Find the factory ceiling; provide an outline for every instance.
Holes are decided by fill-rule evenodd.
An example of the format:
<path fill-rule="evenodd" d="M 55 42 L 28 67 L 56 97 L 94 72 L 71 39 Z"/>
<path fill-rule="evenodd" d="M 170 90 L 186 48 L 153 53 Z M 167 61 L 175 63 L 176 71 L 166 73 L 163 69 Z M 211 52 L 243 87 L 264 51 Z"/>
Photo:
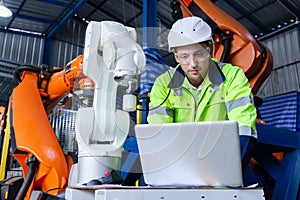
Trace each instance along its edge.
<path fill-rule="evenodd" d="M 73 18 L 79 19 L 84 23 L 91 21 L 111 20 L 120 22 L 126 25 L 138 28 L 143 26 L 143 14 L 144 2 L 140 0 L 49 0 L 4 0 L 4 4 L 14 13 L 10 18 L 0 18 L 0 32 L 20 32 L 26 34 L 33 34 L 39 37 L 50 38 L 55 35 L 68 19 Z M 298 24 L 298 20 L 300 15 L 300 0 L 250 0 L 214 0 L 215 5 L 231 16 L 248 29 L 258 40 L 273 35 Z M 11 69 L 15 68 L 18 64 L 13 61 L 3 60 L 1 55 L 0 60 L 0 105 L 5 105 L 12 89 L 16 84 L 13 80 Z M 171 0 L 157 0 L 157 21 L 159 27 L 170 28 L 173 22 L 171 4 Z M 148 3 L 152 1 L 148 0 Z"/>

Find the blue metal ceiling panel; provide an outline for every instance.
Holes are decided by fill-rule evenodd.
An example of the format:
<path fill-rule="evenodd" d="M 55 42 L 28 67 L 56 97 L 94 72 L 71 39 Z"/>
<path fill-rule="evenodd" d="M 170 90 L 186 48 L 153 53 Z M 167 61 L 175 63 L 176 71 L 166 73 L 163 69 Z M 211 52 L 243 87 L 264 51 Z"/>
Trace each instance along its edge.
<path fill-rule="evenodd" d="M 45 39 L 46 43 L 40 46 L 43 50 L 43 55 L 41 59 L 47 60 L 46 57 L 50 55 L 51 43 L 49 38 L 55 38 L 56 40 L 67 35 L 71 38 L 65 41 L 76 48 L 81 49 L 82 42 L 84 35 L 80 34 L 89 21 L 113 20 L 123 23 L 128 26 L 136 27 L 139 35 L 143 34 L 140 28 L 143 26 L 143 0 L 47 0 L 4 0 L 5 5 L 12 10 L 13 16 L 9 18 L 0 18 L 0 37 L 9 33 L 14 33 L 18 30 L 20 35 Z M 263 39 L 267 38 L 273 34 L 278 34 L 283 30 L 292 28 L 297 26 L 300 15 L 300 0 L 238 0 L 216 0 L 215 4 L 243 25 L 254 35 L 259 39 Z M 157 19 L 152 19 L 157 21 L 160 46 L 166 47 L 166 38 L 168 31 L 173 22 L 170 0 L 157 0 Z M 82 25 L 69 27 L 68 25 L 70 17 L 83 24 Z M 6 74 L 4 66 L 0 67 L 0 78 Z M 76 37 L 76 31 L 78 31 L 78 40 L 74 40 L 70 37 Z M 0 46 L 3 39 L 4 38 L 0 38 Z"/>
<path fill-rule="evenodd" d="M 67 12 L 63 17 L 61 20 L 57 20 L 59 19 L 56 20 L 60 22 L 59 23 L 55 25 L 55 27 L 51 30 L 49 34 L 47 34 L 47 38 L 49 38 L 53 36 L 64 23 L 76 13 L 85 2 L 87 0 L 81 0 L 75 5 L 74 6 L 74 7 L 68 11 Z"/>
<path fill-rule="evenodd" d="M 14 15 L 10 19 L 0 19 L 0 30 L 5 28 L 18 29 L 36 32 L 41 34 L 53 36 L 65 21 L 75 15 L 88 21 L 95 20 L 115 20 L 129 26 L 140 27 L 142 26 L 143 1 L 141 0 L 78 0 L 4 0 L 5 4 L 13 11 Z M 291 0 L 287 1 L 283 0 L 241 0 L 237 1 L 231 0 L 217 0 L 216 5 L 234 18 L 239 21 L 253 34 L 267 34 L 283 26 L 288 23 L 294 23 L 300 16 L 300 0 Z M 173 22 L 171 14 L 170 0 L 157 0 L 157 15 L 162 26 L 169 28 Z"/>

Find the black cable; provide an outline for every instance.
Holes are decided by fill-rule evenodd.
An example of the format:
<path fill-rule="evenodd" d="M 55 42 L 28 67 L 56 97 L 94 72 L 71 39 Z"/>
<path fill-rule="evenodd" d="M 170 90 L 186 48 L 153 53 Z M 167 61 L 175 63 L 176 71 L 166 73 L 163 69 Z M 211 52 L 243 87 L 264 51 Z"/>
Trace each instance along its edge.
<path fill-rule="evenodd" d="M 41 73 L 42 69 L 42 68 L 29 65 L 23 65 L 25 66 L 20 66 L 16 69 L 15 69 L 13 74 L 14 78 L 14 80 L 16 80 L 19 84 L 22 80 L 21 79 L 21 73 L 25 72 L 23 71 L 28 71 L 33 72 L 38 74 Z M 64 69 L 53 69 L 55 70 L 50 70 L 48 71 L 50 75 L 49 77 L 50 77 L 55 73 L 60 71 Z"/>
<path fill-rule="evenodd" d="M 163 101 L 157 106 L 154 107 L 150 109 L 141 109 L 137 108 L 136 110 L 141 111 L 145 111 L 146 112 L 154 110 L 158 108 L 166 102 L 171 92 L 171 88 L 170 87 L 167 95 Z M 170 80 L 172 79 L 171 74 L 170 75 L 169 68 L 166 72 L 169 74 Z M 164 64 L 163 66 L 165 66 Z"/>
<path fill-rule="evenodd" d="M 76 100 L 78 101 L 81 106 L 85 107 L 89 107 L 90 106 L 82 102 L 76 93 L 75 94 L 73 90 L 70 91 L 70 92 L 75 99 Z"/>
<path fill-rule="evenodd" d="M 13 74 L 14 78 L 14 80 L 16 80 L 19 84 L 22 80 L 21 79 L 21 73 L 24 71 L 29 71 L 37 73 L 40 73 L 40 68 L 34 67 L 35 66 L 31 66 L 27 65 L 29 66 L 21 66 L 16 69 Z"/>
<path fill-rule="evenodd" d="M 65 189 L 66 187 L 67 186 L 64 187 L 52 188 L 46 191 L 45 193 L 49 193 L 51 191 L 56 190 Z"/>
<path fill-rule="evenodd" d="M 230 54 L 231 46 L 231 41 L 234 39 L 229 35 L 227 34 L 222 31 L 220 31 L 219 35 L 221 36 L 221 40 L 224 47 L 224 49 L 221 56 L 220 61 L 221 62 L 228 62 L 227 59 Z"/>
<path fill-rule="evenodd" d="M 26 177 L 17 195 L 15 200 L 23 200 L 25 197 L 32 182 L 35 176 L 38 166 L 38 162 L 36 158 L 35 157 L 31 157 L 27 159 L 28 171 L 26 175 Z"/>

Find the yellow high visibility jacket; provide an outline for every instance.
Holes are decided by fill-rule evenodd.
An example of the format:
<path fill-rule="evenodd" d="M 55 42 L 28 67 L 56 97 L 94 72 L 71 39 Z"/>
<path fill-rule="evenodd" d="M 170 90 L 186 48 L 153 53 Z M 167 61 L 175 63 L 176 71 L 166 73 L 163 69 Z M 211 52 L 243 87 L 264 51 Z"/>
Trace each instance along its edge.
<path fill-rule="evenodd" d="M 255 122 L 256 118 L 256 112 L 249 82 L 241 68 L 230 64 L 212 61 L 209 66 L 208 73 L 204 80 L 200 91 L 197 94 L 185 76 L 183 71 L 180 65 L 171 69 L 157 78 L 152 88 L 150 95 L 149 111 L 147 119 L 148 123 L 163 123 L 205 121 L 228 120 L 234 120 L 238 122 L 240 135 L 257 137 Z"/>

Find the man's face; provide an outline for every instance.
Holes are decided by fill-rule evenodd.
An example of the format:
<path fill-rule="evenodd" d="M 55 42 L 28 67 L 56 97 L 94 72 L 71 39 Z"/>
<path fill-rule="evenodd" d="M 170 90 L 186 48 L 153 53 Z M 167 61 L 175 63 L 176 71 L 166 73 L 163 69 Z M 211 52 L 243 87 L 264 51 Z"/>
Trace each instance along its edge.
<path fill-rule="evenodd" d="M 176 61 L 180 64 L 187 77 L 191 83 L 193 85 L 197 87 L 201 84 L 205 77 L 207 73 L 207 68 L 208 70 L 210 56 L 206 44 L 193 44 L 189 45 L 178 47 L 176 49 L 175 57 Z"/>

